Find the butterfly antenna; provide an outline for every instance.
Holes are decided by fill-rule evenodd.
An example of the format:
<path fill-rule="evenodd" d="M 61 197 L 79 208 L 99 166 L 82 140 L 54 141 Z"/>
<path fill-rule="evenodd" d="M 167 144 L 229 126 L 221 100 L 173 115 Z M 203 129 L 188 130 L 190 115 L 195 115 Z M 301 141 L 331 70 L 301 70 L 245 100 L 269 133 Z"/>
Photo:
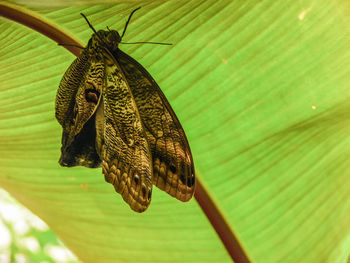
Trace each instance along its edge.
<path fill-rule="evenodd" d="M 94 28 L 90 23 L 86 16 L 82 13 L 79 14 L 82 15 L 88 24 L 89 26 L 93 31 L 93 32 L 97 34 L 96 30 Z"/>
<path fill-rule="evenodd" d="M 172 45 L 172 43 L 168 43 L 154 42 L 127 42 L 129 43 L 123 42 L 119 42 L 122 44 L 151 44 L 166 45 Z"/>
<path fill-rule="evenodd" d="M 68 44 L 58 43 L 59 46 L 70 46 L 75 47 L 80 49 L 84 49 L 85 48 L 78 45 L 72 44 Z"/>
<path fill-rule="evenodd" d="M 132 14 L 130 14 L 128 19 L 125 25 L 123 32 L 121 36 L 122 39 L 126 31 L 128 25 L 132 16 L 135 12 L 141 8 L 142 7 L 139 7 L 137 8 L 130 13 Z"/>
<path fill-rule="evenodd" d="M 86 16 L 82 13 L 80 13 L 84 18 L 88 24 L 89 26 L 97 36 L 100 40 L 100 41 L 106 45 L 107 46 L 104 40 L 102 39 L 101 38 L 94 28 L 90 23 Z"/>

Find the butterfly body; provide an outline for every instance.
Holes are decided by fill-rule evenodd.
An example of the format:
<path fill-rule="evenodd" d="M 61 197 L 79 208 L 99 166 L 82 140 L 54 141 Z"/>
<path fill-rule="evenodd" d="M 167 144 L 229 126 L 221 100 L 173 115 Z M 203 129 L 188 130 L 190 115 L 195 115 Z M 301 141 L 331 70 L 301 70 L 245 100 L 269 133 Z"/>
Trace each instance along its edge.
<path fill-rule="evenodd" d="M 131 207 L 134 211 L 141 212 L 146 210 L 150 203 L 153 185 L 182 201 L 189 201 L 194 193 L 195 177 L 193 161 L 189 146 L 184 132 L 176 116 L 164 95 L 150 74 L 137 62 L 118 48 L 121 38 L 116 30 L 105 31 L 101 30 L 94 33 L 87 46 L 67 70 L 61 81 L 56 98 L 56 118 L 63 128 L 60 164 L 68 167 L 80 165 L 92 168 L 101 166 L 106 181 L 114 185 L 115 189 Z"/>

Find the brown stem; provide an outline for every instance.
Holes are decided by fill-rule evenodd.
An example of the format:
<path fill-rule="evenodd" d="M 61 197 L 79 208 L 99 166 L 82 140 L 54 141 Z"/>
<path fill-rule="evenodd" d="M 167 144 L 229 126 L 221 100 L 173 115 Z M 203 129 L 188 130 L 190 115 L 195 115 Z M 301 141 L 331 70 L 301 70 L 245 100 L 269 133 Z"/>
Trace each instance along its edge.
<path fill-rule="evenodd" d="M 207 190 L 203 185 L 197 176 L 195 198 L 220 238 L 232 259 L 237 263 L 246 263 L 251 262 L 244 251 L 223 214 L 210 196 Z M 79 47 L 83 45 L 78 41 L 58 27 L 52 24 L 33 13 L 10 4 L 0 3 L 0 15 L 29 27 L 37 31 L 50 38 L 59 44 L 68 44 L 62 46 L 78 57 L 81 51 Z"/>
<path fill-rule="evenodd" d="M 251 262 L 241 246 L 232 229 L 222 213 L 211 197 L 209 193 L 197 176 L 196 181 L 196 185 L 195 198 L 215 230 L 223 243 L 234 262 L 239 263 L 247 263 Z"/>
<path fill-rule="evenodd" d="M 37 16 L 36 14 L 29 11 L 21 8 L 17 6 L 6 3 L 0 3 L 0 15 L 9 19 L 15 21 L 33 29 L 38 32 L 39 32 L 48 37 L 59 44 L 73 44 L 79 46 L 83 46 L 79 41 L 75 39 L 62 29 L 47 21 L 41 17 Z M 76 56 L 80 54 L 81 50 L 80 48 L 72 46 L 63 46 L 68 50 Z"/>

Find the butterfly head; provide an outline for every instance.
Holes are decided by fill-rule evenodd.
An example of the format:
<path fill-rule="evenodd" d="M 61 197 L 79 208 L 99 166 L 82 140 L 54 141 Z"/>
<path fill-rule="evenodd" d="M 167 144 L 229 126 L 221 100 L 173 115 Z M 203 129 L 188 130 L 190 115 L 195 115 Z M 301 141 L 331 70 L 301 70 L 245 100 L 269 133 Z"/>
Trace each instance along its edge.
<path fill-rule="evenodd" d="M 118 45 L 121 41 L 121 38 L 119 34 L 116 30 L 111 30 L 107 31 L 103 30 L 100 30 L 93 34 L 89 44 L 95 50 L 101 47 L 107 48 L 107 49 L 111 51 L 115 51 L 118 49 Z"/>

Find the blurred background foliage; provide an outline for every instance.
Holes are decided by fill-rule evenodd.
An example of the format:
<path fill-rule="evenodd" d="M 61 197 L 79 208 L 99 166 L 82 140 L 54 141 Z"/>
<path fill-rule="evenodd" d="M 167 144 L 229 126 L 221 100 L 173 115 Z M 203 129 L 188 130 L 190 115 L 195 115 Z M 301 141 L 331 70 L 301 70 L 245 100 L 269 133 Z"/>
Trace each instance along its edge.
<path fill-rule="evenodd" d="M 7 2 L 19 4 L 69 32 L 84 43 L 91 37 L 91 31 L 78 13 L 83 12 L 97 29 L 112 28 L 121 31 L 130 12 L 139 5 L 143 8 L 135 14 L 124 41 L 153 41 L 175 43 L 170 47 L 151 45 L 125 45 L 120 48 L 145 66 L 156 80 L 171 103 L 187 134 L 194 157 L 198 175 L 235 232 L 253 262 L 312 262 L 345 263 L 350 255 L 350 105 L 350 26 L 350 2 L 346 0 L 325 1 L 303 0 L 275 1 L 271 0 L 235 1 L 112 1 L 68 1 L 13 0 Z M 105 183 L 100 170 L 77 167 L 70 169 L 59 167 L 61 129 L 54 117 L 54 99 L 59 80 L 75 57 L 64 49 L 31 29 L 2 18 L 0 22 L 1 45 L 0 92 L 3 100 L 0 106 L 0 185 L 48 224 L 76 255 L 84 262 L 231 262 L 230 258 L 196 202 L 180 203 L 160 191 L 154 190 L 152 203 L 148 211 L 141 215 L 133 213 L 111 186 Z"/>
<path fill-rule="evenodd" d="M 64 245 L 49 228 L 45 223 L 11 197 L 8 193 L 3 190 L 0 190 L 0 262 L 5 263 L 9 262 L 14 263 L 31 263 L 35 262 L 46 263 L 53 263 L 57 262 L 62 263 L 76 263 L 80 262 Z"/>

